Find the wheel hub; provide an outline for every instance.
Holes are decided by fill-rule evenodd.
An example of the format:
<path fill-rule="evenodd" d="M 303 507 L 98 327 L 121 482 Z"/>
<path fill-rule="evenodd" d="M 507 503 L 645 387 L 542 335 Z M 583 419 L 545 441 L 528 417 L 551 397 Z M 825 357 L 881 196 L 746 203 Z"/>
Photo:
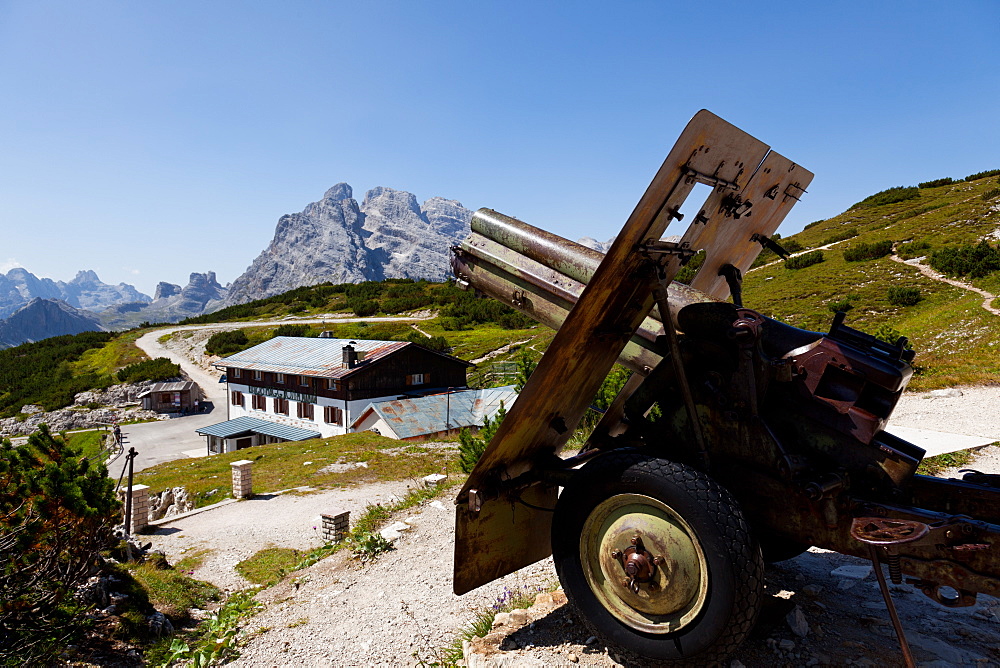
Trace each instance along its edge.
<path fill-rule="evenodd" d="M 663 633 L 676 631 L 696 616 L 705 602 L 708 583 L 706 562 L 696 535 L 687 523 L 673 510 L 658 500 L 643 495 L 625 494 L 612 497 L 598 505 L 586 520 L 581 537 L 581 558 L 590 587 L 608 611 L 626 624 L 645 632 Z"/>

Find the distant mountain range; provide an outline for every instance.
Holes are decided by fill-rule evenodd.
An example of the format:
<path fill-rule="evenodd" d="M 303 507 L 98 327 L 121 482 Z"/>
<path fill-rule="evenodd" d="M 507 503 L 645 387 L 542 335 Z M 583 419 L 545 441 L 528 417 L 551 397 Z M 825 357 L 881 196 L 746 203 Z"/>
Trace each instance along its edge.
<path fill-rule="evenodd" d="M 227 293 L 227 289 L 218 283 L 214 272 L 191 273 L 187 287 L 161 282 L 153 299 L 125 283 L 114 286 L 103 283 L 93 270 L 80 271 L 74 279 L 68 283 L 45 278 L 39 278 L 24 268 L 16 268 L 0 276 L 0 348 L 60 335 L 108 329 L 125 329 L 145 322 L 172 322 L 218 308 Z"/>
<path fill-rule="evenodd" d="M 39 278 L 24 268 L 15 268 L 8 271 L 6 275 L 0 273 L 0 318 L 6 318 L 36 298 L 61 300 L 73 308 L 95 311 L 102 310 L 112 305 L 129 302 L 146 303 L 152 301 L 150 297 L 140 292 L 130 285 L 122 283 L 114 286 L 103 283 L 94 271 L 88 270 L 80 271 L 71 282 L 55 281 L 48 278 Z"/>
<path fill-rule="evenodd" d="M 172 322 L 227 306 L 275 295 L 298 287 L 330 281 L 336 283 L 402 278 L 444 280 L 449 273 L 449 248 L 468 235 L 472 212 L 456 201 L 434 196 L 419 205 L 414 194 L 385 187 L 369 189 L 360 205 L 353 197 L 351 185 L 340 183 L 327 190 L 322 199 L 307 205 L 302 211 L 280 217 L 271 243 L 230 286 L 219 285 L 214 272 L 192 273 L 186 287 L 160 281 L 152 298 L 127 284 L 107 285 L 91 270 L 80 271 L 70 283 L 37 277 L 25 268 L 15 268 L 0 277 L 0 345 L 12 345 L 41 338 L 91 329 L 125 329 L 146 322 Z"/>

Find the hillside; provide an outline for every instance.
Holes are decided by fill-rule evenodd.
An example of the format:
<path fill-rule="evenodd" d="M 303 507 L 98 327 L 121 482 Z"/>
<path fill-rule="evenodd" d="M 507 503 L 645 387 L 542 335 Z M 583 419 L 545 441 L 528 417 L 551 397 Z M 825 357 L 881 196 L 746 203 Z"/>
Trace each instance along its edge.
<path fill-rule="evenodd" d="M 744 304 L 799 327 L 820 331 L 827 330 L 836 309 L 848 307 L 847 324 L 872 333 L 890 328 L 908 337 L 916 353 L 912 390 L 968 383 L 990 382 L 1000 374 L 1000 318 L 982 309 L 983 298 L 975 293 L 931 279 L 913 265 L 893 260 L 890 255 L 859 261 L 847 261 L 843 252 L 867 243 L 869 250 L 880 242 L 890 242 L 902 255 L 928 265 L 960 246 L 974 246 L 984 240 L 994 249 L 1000 236 L 1000 191 L 997 174 L 924 188 L 898 189 L 869 198 L 838 216 L 808 225 L 803 231 L 780 241 L 807 251 L 822 248 L 823 262 L 792 270 L 779 261 L 749 271 L 745 277 Z M 996 295 L 1000 290 L 1000 272 L 993 271 L 979 277 L 964 276 L 962 280 Z M 889 288 L 915 289 L 919 301 L 910 305 L 895 305 L 889 301 Z"/>

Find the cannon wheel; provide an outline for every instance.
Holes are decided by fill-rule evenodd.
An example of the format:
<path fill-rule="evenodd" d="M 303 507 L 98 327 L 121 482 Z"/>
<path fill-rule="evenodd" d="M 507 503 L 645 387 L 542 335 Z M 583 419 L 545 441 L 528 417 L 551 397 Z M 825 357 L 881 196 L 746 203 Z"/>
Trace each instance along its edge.
<path fill-rule="evenodd" d="M 553 520 L 552 539 L 554 561 L 566 594 L 597 634 L 612 645 L 661 662 L 708 663 L 720 661 L 735 651 L 751 630 L 761 605 L 764 579 L 762 555 L 734 498 L 712 479 L 690 467 L 632 451 L 607 453 L 588 463 L 567 486 L 557 504 Z"/>

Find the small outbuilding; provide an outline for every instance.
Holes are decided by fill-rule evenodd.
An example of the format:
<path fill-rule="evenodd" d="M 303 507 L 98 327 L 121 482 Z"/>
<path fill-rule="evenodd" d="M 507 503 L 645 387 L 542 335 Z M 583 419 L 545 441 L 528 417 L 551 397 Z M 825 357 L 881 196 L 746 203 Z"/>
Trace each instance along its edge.
<path fill-rule="evenodd" d="M 200 406 L 203 399 L 200 387 L 194 381 L 178 381 L 157 383 L 150 386 L 138 395 L 144 409 L 163 413 L 186 412 L 194 412 L 196 408 Z"/>
<path fill-rule="evenodd" d="M 500 409 L 501 401 L 507 410 L 519 396 L 512 385 L 494 388 L 461 390 L 417 397 L 375 402 L 371 403 L 351 426 L 353 431 L 374 431 L 386 437 L 404 440 L 423 440 L 455 433 L 464 428 L 477 428 L 483 426 L 486 417 L 492 419 Z"/>

